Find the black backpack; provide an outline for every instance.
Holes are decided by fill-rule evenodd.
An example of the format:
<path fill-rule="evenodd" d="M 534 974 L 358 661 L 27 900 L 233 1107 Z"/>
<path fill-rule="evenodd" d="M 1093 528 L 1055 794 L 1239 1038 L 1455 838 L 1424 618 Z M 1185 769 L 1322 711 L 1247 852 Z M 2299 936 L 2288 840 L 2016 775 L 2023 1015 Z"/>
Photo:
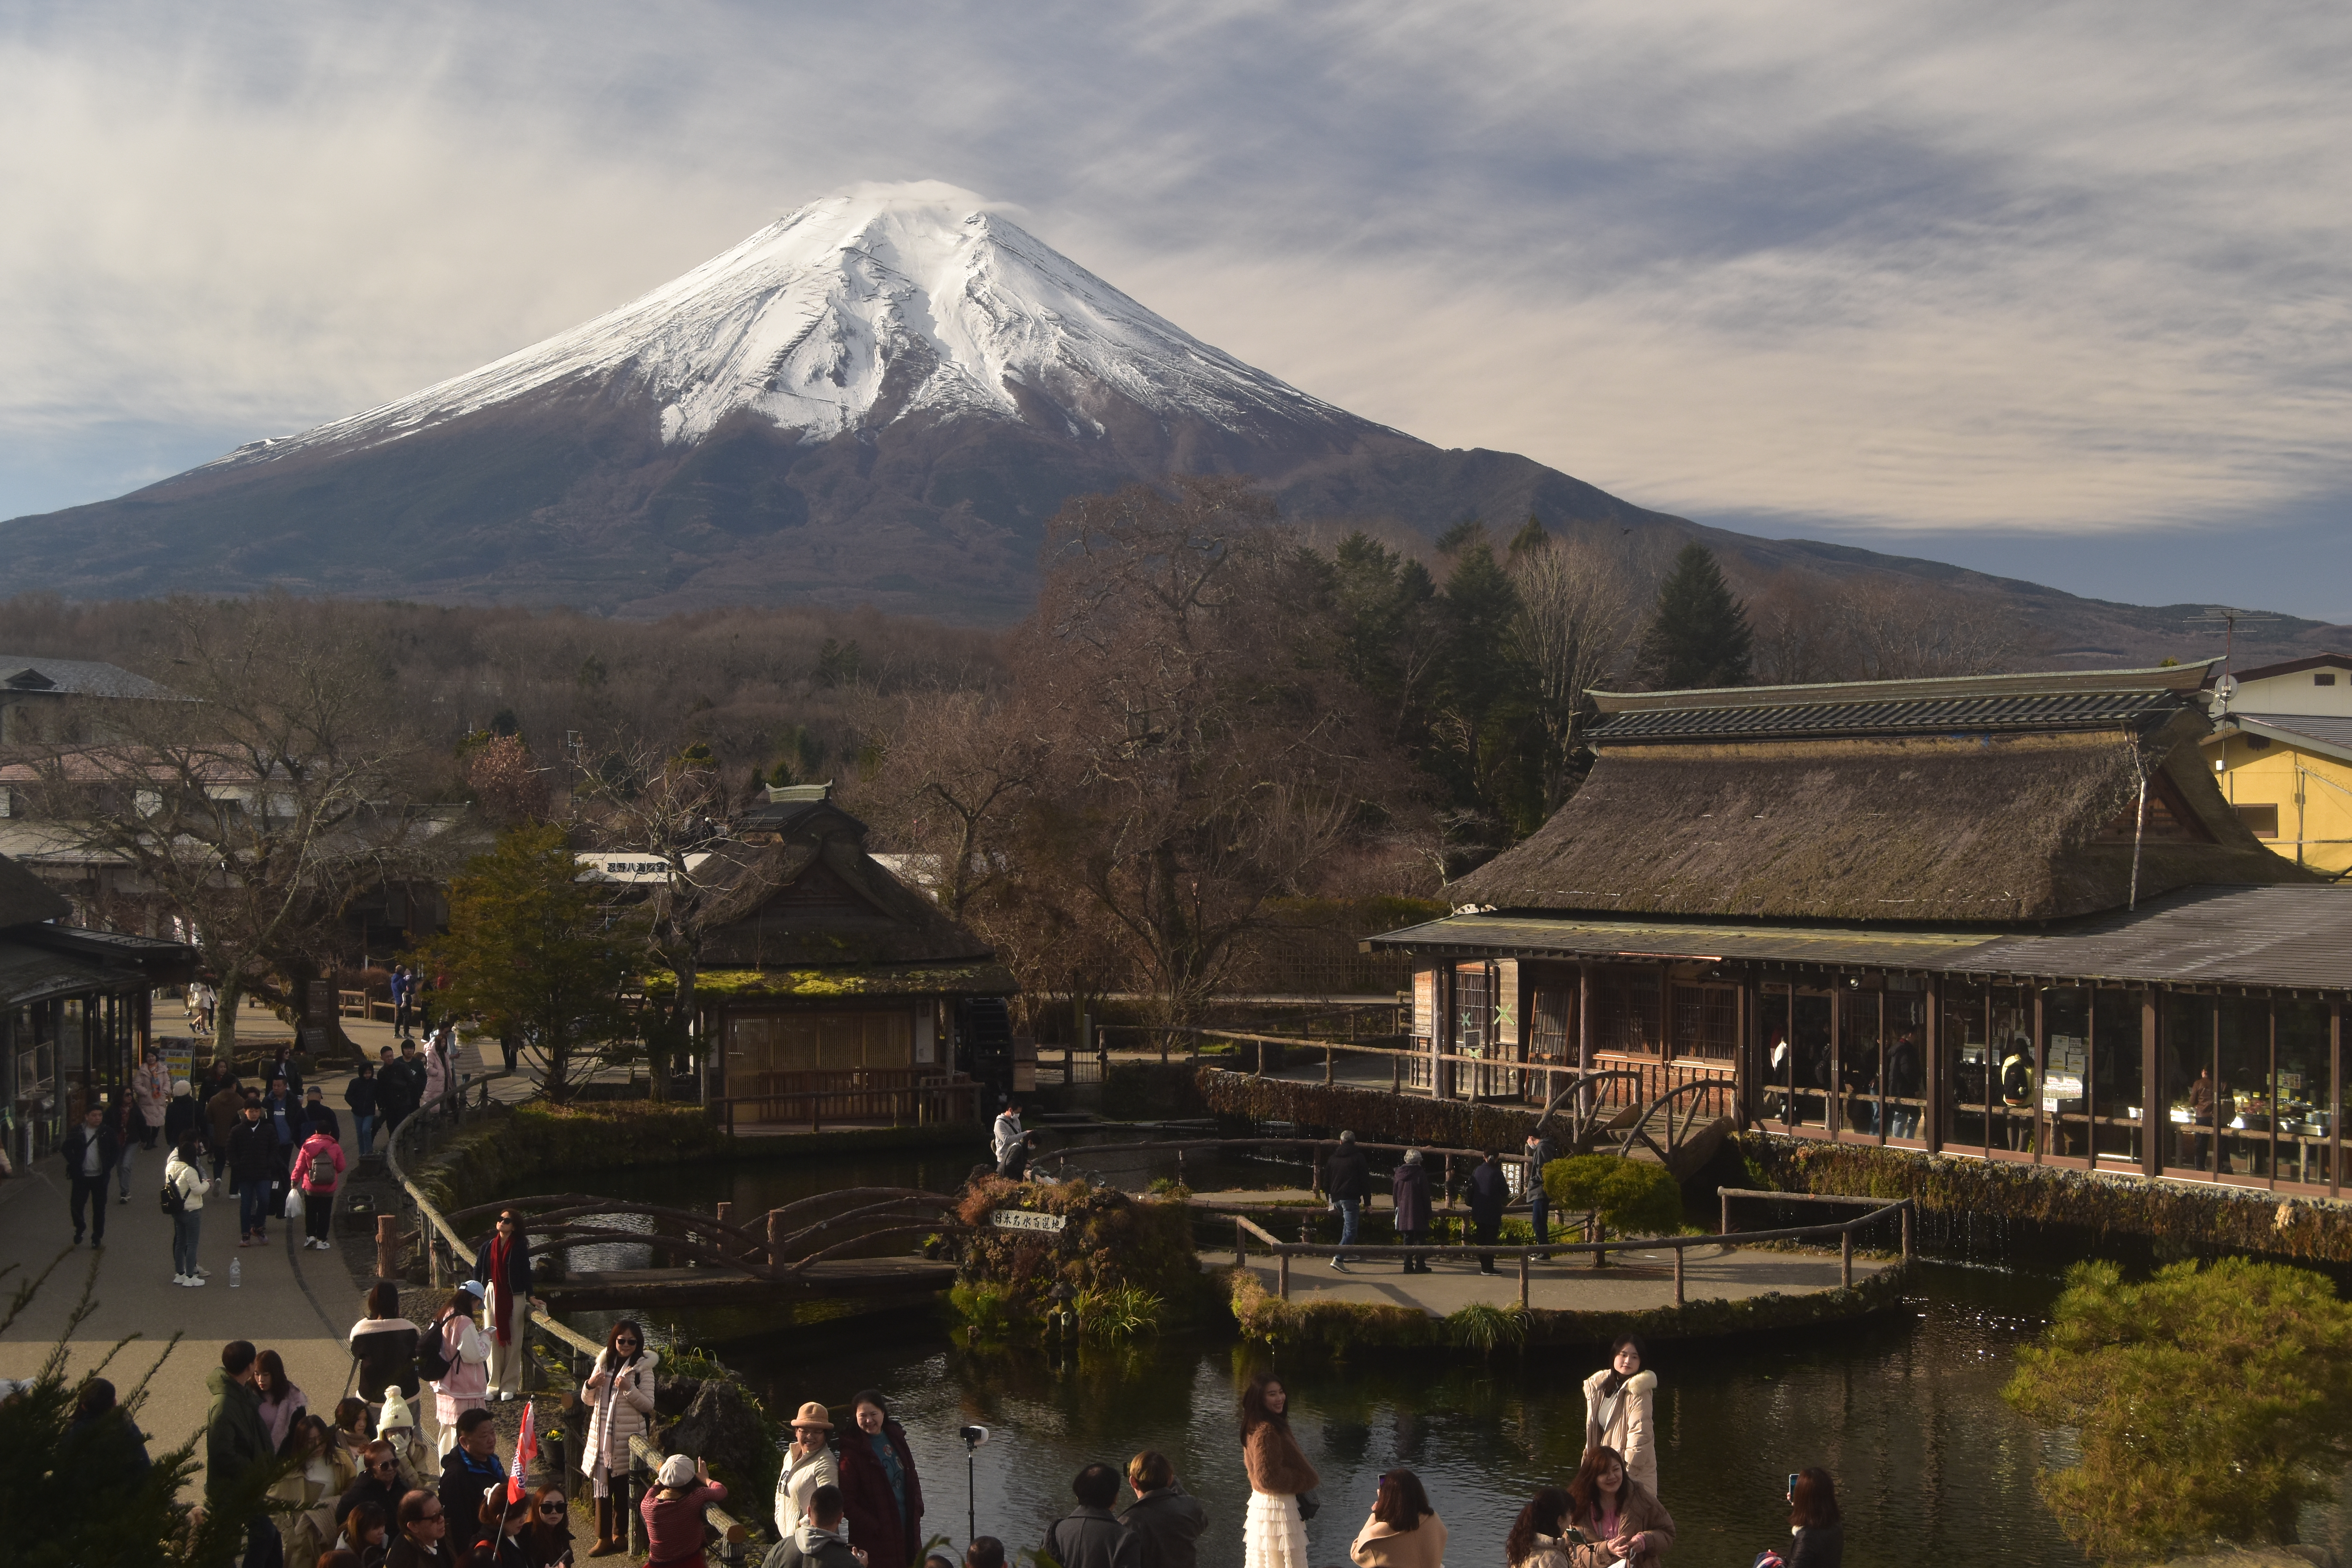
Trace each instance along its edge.
<path fill-rule="evenodd" d="M 161 1190 L 161 1207 L 163 1214 L 170 1216 L 178 1216 L 187 1212 L 185 1195 L 175 1182 L 166 1179 Z"/>
<path fill-rule="evenodd" d="M 415 1359 L 415 1367 L 419 1377 L 427 1382 L 437 1382 L 446 1377 L 452 1369 L 447 1354 L 445 1338 L 440 1324 L 430 1325 L 420 1336 Z"/>

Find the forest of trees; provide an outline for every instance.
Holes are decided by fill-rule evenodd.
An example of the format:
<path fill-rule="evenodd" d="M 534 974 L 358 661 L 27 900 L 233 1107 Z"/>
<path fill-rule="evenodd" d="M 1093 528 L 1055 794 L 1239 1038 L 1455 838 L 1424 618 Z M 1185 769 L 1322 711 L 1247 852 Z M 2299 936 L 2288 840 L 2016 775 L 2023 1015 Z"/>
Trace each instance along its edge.
<path fill-rule="evenodd" d="M 204 651 L 231 640 L 251 672 L 304 666 L 314 644 L 336 648 L 346 727 L 360 720 L 385 791 L 416 802 L 473 800 L 494 824 L 568 823 L 579 846 L 672 849 L 703 815 L 721 821 L 765 784 L 830 780 L 885 849 L 919 856 L 945 906 L 988 934 L 1033 989 L 1069 997 L 1136 988 L 1187 1016 L 1249 964 L 1258 937 L 1285 924 L 1362 921 L 1379 900 L 1442 898 L 1446 881 L 1539 827 L 1583 776 L 1589 690 L 1877 679 L 2006 668 L 2025 647 L 2019 627 L 1990 602 L 1888 578 L 1733 580 L 1699 544 L 1663 562 L 1527 520 L 1505 531 L 1465 520 L 1433 541 L 1294 529 L 1244 479 L 1185 478 L 1072 501 L 1049 525 L 1037 611 L 1006 633 L 860 611 L 735 609 L 633 624 L 572 613 L 291 600 L 73 604 L 37 595 L 0 601 L 0 649 L 110 661 L 219 702 L 236 682 Z"/>

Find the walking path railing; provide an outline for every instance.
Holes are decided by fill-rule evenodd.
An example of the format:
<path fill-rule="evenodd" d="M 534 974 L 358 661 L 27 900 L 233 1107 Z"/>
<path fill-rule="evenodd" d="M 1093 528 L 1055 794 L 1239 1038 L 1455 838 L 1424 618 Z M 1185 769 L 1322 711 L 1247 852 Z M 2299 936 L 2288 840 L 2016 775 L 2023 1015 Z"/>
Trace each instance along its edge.
<path fill-rule="evenodd" d="M 429 1280 L 436 1288 L 461 1260 L 470 1260 L 472 1243 L 453 1225 L 453 1218 L 472 1217 L 505 1205 L 477 1205 L 446 1217 L 408 1173 L 399 1150 L 404 1134 L 429 1141 L 439 1117 L 447 1116 L 452 1130 L 462 1125 L 468 1108 L 478 1116 L 493 1103 L 489 1085 L 495 1079 L 527 1077 L 518 1069 L 498 1069 L 454 1082 L 440 1099 L 403 1119 L 387 1140 L 385 1162 L 418 1215 L 418 1230 L 426 1253 Z M 590 1365 L 604 1347 L 535 1308 L 527 1314 L 523 1363 L 528 1393 L 530 1370 L 539 1365 L 529 1339 L 533 1332 L 560 1347 L 557 1357 L 570 1361 L 573 1385 L 587 1374 L 581 1358 Z M 750 1531 L 722 1509 L 714 1504 L 705 1509 L 705 1520 L 719 1535 L 719 1556 L 728 1563 L 741 1562 Z M 402 1272 L 400 1255 L 403 1240 L 395 1215 L 381 1215 L 378 1224 L 378 1278 L 397 1279 Z M 666 1454 L 641 1435 L 629 1440 L 631 1472 L 656 1473 Z M 628 1510 L 631 1551 L 643 1557 L 646 1548 L 641 1514 L 634 1508 Z M 566 1386 L 562 1395 L 567 1418 L 580 1406 L 573 1387 Z M 643 1233 L 613 1231 L 611 1239 L 642 1242 L 651 1239 Z M 606 1210 L 646 1205 L 624 1205 L 590 1198 Z M 478 1084 L 480 1096 L 467 1107 Z M 569 1479 L 557 1482 L 572 1491 Z"/>
<path fill-rule="evenodd" d="M 1837 1237 L 1841 1252 L 1841 1289 L 1852 1289 L 1855 1232 L 1892 1213 L 1901 1215 L 1901 1260 L 1906 1265 L 1914 1260 L 1914 1201 L 1822 1197 L 1728 1188 L 1719 1190 L 1727 1217 L 1731 1197 L 1874 1204 L 1871 1211 L 1848 1221 L 1766 1231 L 1638 1238 L 1542 1244 L 1350 1245 L 1282 1241 L 1244 1215 L 1235 1215 L 1234 1268 L 1247 1268 L 1249 1238 L 1255 1237 L 1276 1259 L 1277 1296 L 1287 1301 L 1290 1294 L 1290 1260 L 1293 1257 L 1364 1258 L 1491 1258 L 1507 1256 L 1517 1258 L 1520 1309 L 1528 1308 L 1532 1262 L 1559 1254 L 1591 1254 L 1598 1268 L 1608 1252 L 1673 1250 L 1675 1307 L 1685 1306 L 1685 1253 L 1694 1247 L 1732 1247 L 1760 1243 L 1823 1241 Z"/>

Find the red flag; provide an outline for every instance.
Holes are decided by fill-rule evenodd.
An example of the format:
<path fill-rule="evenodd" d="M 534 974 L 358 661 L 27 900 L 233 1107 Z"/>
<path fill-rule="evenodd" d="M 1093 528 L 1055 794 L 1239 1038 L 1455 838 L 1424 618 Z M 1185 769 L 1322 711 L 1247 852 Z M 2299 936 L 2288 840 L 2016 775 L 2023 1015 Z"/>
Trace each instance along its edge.
<path fill-rule="evenodd" d="M 526 1402 L 507 1487 L 507 1500 L 509 1506 L 522 1502 L 525 1486 L 524 1479 L 529 1463 L 536 1456 L 538 1448 L 535 1434 L 534 1408 L 531 1403 Z"/>

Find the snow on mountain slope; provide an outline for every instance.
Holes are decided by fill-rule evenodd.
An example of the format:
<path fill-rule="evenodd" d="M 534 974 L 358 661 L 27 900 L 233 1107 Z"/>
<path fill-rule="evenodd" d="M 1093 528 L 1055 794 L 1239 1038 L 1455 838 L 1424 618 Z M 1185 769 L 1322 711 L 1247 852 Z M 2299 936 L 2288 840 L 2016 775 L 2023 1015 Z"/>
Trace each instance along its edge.
<path fill-rule="evenodd" d="M 1266 419 L 1362 422 L 1198 341 L 961 191 L 930 184 L 839 192 L 791 213 L 731 249 L 621 308 L 478 370 L 298 436 L 247 444 L 207 468 L 264 463 L 326 446 L 375 446 L 558 384 L 586 380 L 653 400 L 665 443 L 695 443 L 737 409 L 750 409 L 814 442 L 925 413 L 1021 419 L 1024 412 L 1011 385 L 1043 394 L 1077 436 L 1101 432 L 1087 410 L 1108 393 L 1161 416 L 1190 416 L 1237 432 Z"/>

